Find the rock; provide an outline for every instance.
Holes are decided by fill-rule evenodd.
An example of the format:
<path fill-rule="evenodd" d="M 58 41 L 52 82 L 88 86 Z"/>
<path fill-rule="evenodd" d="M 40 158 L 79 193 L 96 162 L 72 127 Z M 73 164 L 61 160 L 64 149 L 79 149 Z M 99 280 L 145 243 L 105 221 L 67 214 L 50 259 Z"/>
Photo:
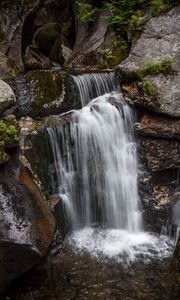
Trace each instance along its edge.
<path fill-rule="evenodd" d="M 52 194 L 51 187 L 50 169 L 51 159 L 50 154 L 48 150 L 47 144 L 48 144 L 47 134 L 45 129 L 48 127 L 65 124 L 69 122 L 70 116 L 72 114 L 64 114 L 61 116 L 51 116 L 41 119 L 41 121 L 36 121 L 28 117 L 20 119 L 19 124 L 21 132 L 20 147 L 20 151 L 23 156 L 28 163 L 30 168 L 41 186 L 43 191 L 48 198 Z M 47 202 L 49 206 L 52 210 L 51 200 Z M 41 160 L 41 168 L 39 163 Z"/>
<path fill-rule="evenodd" d="M 10 160 L 7 162 L 6 167 L 1 167 L 0 178 L 0 219 L 1 223 L 0 234 L 0 263 L 1 267 L 0 272 L 0 293 L 8 286 L 11 281 L 41 261 L 41 259 L 46 255 L 50 245 L 53 240 L 55 229 L 55 222 L 53 217 L 45 202 L 44 198 L 31 173 L 27 168 L 25 168 L 19 160 L 16 152 L 11 152 Z"/>
<path fill-rule="evenodd" d="M 150 74 L 143 79 L 151 82 L 157 89 L 158 94 L 154 102 L 154 97 L 145 103 L 146 107 L 154 111 L 170 115 L 176 117 L 180 117 L 180 90 L 179 86 L 180 76 L 180 58 L 179 60 L 180 44 L 179 36 L 180 32 L 180 6 L 177 6 L 166 15 L 161 16 L 150 19 L 146 24 L 142 33 L 136 44 L 133 45 L 129 55 L 118 67 L 117 70 L 120 76 L 122 82 L 126 82 L 134 80 L 137 73 L 144 70 L 144 67 L 147 61 L 160 62 L 165 58 L 171 59 L 173 60 L 172 71 L 166 74 L 162 73 L 154 75 Z M 140 106 L 144 106 L 141 98 L 135 100 Z"/>
<path fill-rule="evenodd" d="M 13 91 L 11 88 L 7 83 L 2 80 L 0 80 L 0 115 L 8 108 L 9 108 L 16 103 L 16 99 Z"/>
<path fill-rule="evenodd" d="M 146 162 L 148 170 L 155 172 L 156 171 L 160 171 L 170 169 L 175 169 L 180 167 L 180 142 L 173 140 L 172 141 L 164 139 L 154 139 L 147 137 L 149 138 L 145 138 L 141 141 L 144 153 L 145 153 L 146 158 Z"/>
<path fill-rule="evenodd" d="M 4 164 L 5 163 L 9 160 L 9 157 L 7 153 L 6 154 L 3 148 L 0 148 L 0 165 Z"/>
<path fill-rule="evenodd" d="M 77 109 L 81 107 L 79 96 L 77 89 L 71 76 L 65 72 L 61 72 L 58 70 L 51 71 L 49 70 L 47 71 L 34 71 L 30 72 L 24 77 L 16 78 L 14 83 L 15 87 L 15 91 L 17 99 L 17 106 L 15 114 L 19 117 L 23 116 L 38 117 L 46 116 L 52 114 L 59 114 L 73 109 Z"/>
<path fill-rule="evenodd" d="M 0 79 L 2 79 L 8 76 L 9 74 L 8 58 L 0 51 Z"/>
<path fill-rule="evenodd" d="M 61 29 L 59 24 L 57 23 L 47 23 L 38 29 L 34 36 L 33 41 L 33 43 L 44 55 L 49 56 L 52 48 L 59 36 L 60 38 L 61 34 Z"/>
<path fill-rule="evenodd" d="M 118 40 L 114 32 L 108 30 L 109 22 L 108 18 L 109 12 L 105 9 L 101 9 L 101 11 L 93 25 L 92 22 L 83 22 L 78 19 L 76 23 L 77 24 L 76 35 L 76 41 L 73 50 L 72 54 L 67 62 L 68 68 L 73 69 L 77 69 L 81 70 L 83 67 L 87 70 L 96 68 L 100 69 L 107 68 L 111 68 L 121 62 L 125 54 L 124 50 L 121 50 L 121 42 L 123 41 Z"/>
<path fill-rule="evenodd" d="M 51 63 L 50 60 L 41 53 L 36 49 L 31 46 L 27 47 L 24 58 L 24 64 L 26 69 L 29 70 L 45 69 L 49 69 L 51 67 Z"/>
<path fill-rule="evenodd" d="M 177 271 L 180 272 L 180 237 L 177 242 L 177 243 L 174 254 L 172 264 L 173 268 Z"/>
<path fill-rule="evenodd" d="M 180 140 L 180 120 L 168 118 L 164 118 L 163 116 L 152 115 L 148 113 L 145 113 L 138 124 L 137 122 L 135 127 L 138 134 L 145 136 L 153 137 L 157 137 L 169 139 L 175 139 Z"/>

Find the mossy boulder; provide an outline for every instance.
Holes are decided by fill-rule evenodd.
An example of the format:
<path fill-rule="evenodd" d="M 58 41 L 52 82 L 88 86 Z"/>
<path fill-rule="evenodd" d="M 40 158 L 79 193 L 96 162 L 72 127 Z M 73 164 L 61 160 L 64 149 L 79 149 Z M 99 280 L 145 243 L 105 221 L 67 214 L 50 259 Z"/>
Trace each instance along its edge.
<path fill-rule="evenodd" d="M 59 114 L 65 112 L 69 110 L 74 109 L 81 107 L 80 101 L 75 87 L 74 82 L 71 76 L 65 72 L 61 72 L 58 70 L 51 70 L 47 71 L 43 70 L 41 71 L 31 71 L 27 73 L 25 77 L 19 79 L 21 82 L 17 84 L 17 79 L 15 83 L 16 85 L 17 107 L 16 116 L 20 117 L 24 116 L 37 117 L 47 116 L 53 114 Z"/>

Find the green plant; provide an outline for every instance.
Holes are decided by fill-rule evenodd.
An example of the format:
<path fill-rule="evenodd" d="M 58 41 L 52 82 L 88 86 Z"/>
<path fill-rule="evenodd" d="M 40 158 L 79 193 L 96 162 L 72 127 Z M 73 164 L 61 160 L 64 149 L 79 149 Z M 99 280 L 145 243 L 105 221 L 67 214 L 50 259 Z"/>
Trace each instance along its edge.
<path fill-rule="evenodd" d="M 113 51 L 110 49 L 107 48 L 103 50 L 104 59 L 104 63 L 105 67 L 110 67 L 113 62 L 113 61 L 115 58 L 114 54 L 113 56 Z"/>
<path fill-rule="evenodd" d="M 155 97 L 157 94 L 156 88 L 155 87 L 151 80 L 146 80 L 148 81 L 145 81 L 143 85 L 144 85 L 145 93 L 146 91 L 147 95 L 152 96 L 150 97 Z"/>
<path fill-rule="evenodd" d="M 167 1 L 161 0 L 152 0 L 152 4 L 151 2 L 152 8 L 152 14 L 153 16 L 157 16 L 162 13 L 168 10 L 169 7 L 167 3 L 165 2 Z"/>
<path fill-rule="evenodd" d="M 76 3 L 78 11 L 78 14 L 81 21 L 86 22 L 91 22 L 95 20 L 97 16 L 97 14 L 99 10 L 97 7 L 95 7 L 92 5 L 88 3 L 87 3 L 83 0 L 77 0 Z"/>
<path fill-rule="evenodd" d="M 0 147 L 5 147 L 12 144 L 17 143 L 19 139 L 18 132 L 18 131 L 15 125 L 10 124 L 6 124 L 4 121 L 0 120 Z"/>
<path fill-rule="evenodd" d="M 137 22 L 137 19 L 136 12 L 140 10 L 145 8 L 148 4 L 148 1 L 144 0 L 134 0 L 128 1 L 130 0 L 112 0 L 110 1 L 105 1 L 105 5 L 109 10 L 111 12 L 111 16 L 109 18 L 111 22 L 115 27 L 117 31 L 119 31 L 126 30 L 127 26 L 128 26 L 131 19 L 134 14 L 134 22 Z"/>
<path fill-rule="evenodd" d="M 134 30 L 138 31 L 142 31 L 143 27 L 143 26 L 147 20 L 147 19 L 143 14 L 143 12 L 138 10 L 138 11 L 134 13 L 131 17 L 130 24 L 133 26 Z"/>
<path fill-rule="evenodd" d="M 154 74 L 165 73 L 165 74 L 169 72 L 172 68 L 173 63 L 173 59 L 172 59 L 169 57 L 164 57 L 158 62 L 153 60 L 149 60 L 144 63 L 143 68 L 143 73 L 144 71 L 145 75 L 150 74 Z"/>

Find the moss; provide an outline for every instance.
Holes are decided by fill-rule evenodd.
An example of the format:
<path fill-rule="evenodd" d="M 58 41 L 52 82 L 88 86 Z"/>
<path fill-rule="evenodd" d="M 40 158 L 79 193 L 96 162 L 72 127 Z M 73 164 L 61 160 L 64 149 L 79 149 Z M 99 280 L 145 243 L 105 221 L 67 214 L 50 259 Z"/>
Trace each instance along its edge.
<path fill-rule="evenodd" d="M 0 164 L 4 163 L 8 160 L 8 156 L 5 152 L 5 148 L 17 146 L 17 145 L 19 141 L 19 133 L 17 127 L 11 122 L 7 120 L 6 121 L 2 120 L 0 120 Z"/>
<path fill-rule="evenodd" d="M 143 80 L 144 77 L 148 75 L 157 75 L 161 73 L 165 74 L 171 74 L 172 72 L 172 67 L 174 62 L 172 58 L 168 57 L 165 57 L 160 60 L 161 61 L 149 60 L 145 61 L 142 66 L 140 66 L 139 70 L 135 71 L 134 74 L 133 74 L 136 79 Z"/>
<path fill-rule="evenodd" d="M 44 109 L 57 99 L 59 104 L 62 100 L 57 98 L 61 97 L 63 81 L 64 79 L 62 71 L 61 73 L 54 71 L 30 71 L 26 76 L 29 85 L 34 98 L 31 106 L 32 108 L 32 114 L 35 115 L 41 115 Z"/>
<path fill-rule="evenodd" d="M 147 80 L 143 82 L 143 84 L 146 94 L 150 96 L 151 97 L 156 97 L 157 93 L 156 87 L 155 86 L 152 82 L 151 80 Z"/>

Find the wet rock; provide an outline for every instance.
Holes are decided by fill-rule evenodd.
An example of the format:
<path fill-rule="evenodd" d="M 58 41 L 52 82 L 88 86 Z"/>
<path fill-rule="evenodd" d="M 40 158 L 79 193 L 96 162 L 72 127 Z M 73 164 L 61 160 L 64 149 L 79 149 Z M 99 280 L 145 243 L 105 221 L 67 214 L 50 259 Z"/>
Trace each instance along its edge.
<path fill-rule="evenodd" d="M 148 170 L 154 171 L 158 171 L 170 169 L 175 169 L 180 167 L 180 144 L 178 141 L 172 140 L 172 141 L 164 139 L 160 139 L 144 138 L 146 139 L 142 139 L 142 145 L 146 158 L 146 162 Z"/>
<path fill-rule="evenodd" d="M 171 116 L 180 117 L 180 91 L 179 87 L 180 73 L 180 62 L 179 58 L 180 44 L 179 38 L 180 26 L 180 6 L 177 6 L 166 15 L 153 18 L 147 22 L 141 35 L 136 44 L 134 44 L 128 57 L 118 66 L 117 70 L 122 81 L 126 82 L 134 80 L 137 75 L 144 70 L 147 61 L 160 63 L 163 58 L 172 59 L 173 63 L 172 67 L 172 71 L 166 74 L 160 71 L 158 75 L 154 75 L 149 72 L 149 75 L 144 77 L 144 80 L 151 81 L 157 90 L 157 97 L 152 97 L 145 103 L 146 107 L 154 111 L 163 113 Z M 141 98 L 140 97 L 135 100 L 140 106 L 144 106 Z"/>
<path fill-rule="evenodd" d="M 53 240 L 55 228 L 55 221 L 46 204 L 43 196 L 30 171 L 22 165 L 22 164 L 18 159 L 17 153 L 11 150 L 10 160 L 7 163 L 5 167 L 1 166 L 0 181 L 0 218 L 1 222 L 0 235 L 0 263 L 1 267 L 0 274 L 0 293 L 4 290 L 12 280 L 28 270 L 41 261 L 41 259 L 46 255 L 50 245 Z"/>
<path fill-rule="evenodd" d="M 174 254 L 172 265 L 175 270 L 179 272 L 180 272 L 180 237 L 177 242 L 177 243 Z"/>
<path fill-rule="evenodd" d="M 80 100 L 77 92 L 76 87 L 71 76 L 64 72 L 60 72 L 59 70 L 45 71 L 32 71 L 28 73 L 25 77 L 20 77 L 15 79 L 15 89 L 17 100 L 17 105 L 15 113 L 18 117 L 25 116 L 36 117 L 40 117 L 53 114 L 58 114 L 74 109 L 81 107 Z"/>
<path fill-rule="evenodd" d="M 30 168 L 36 177 L 44 192 L 48 197 L 52 194 L 51 187 L 51 182 L 49 166 L 51 162 L 51 156 L 48 150 L 49 149 L 48 144 L 47 134 L 45 129 L 48 127 L 52 127 L 58 125 L 62 125 L 68 123 L 70 118 L 71 114 L 66 114 L 62 115 L 56 116 L 51 116 L 43 118 L 39 121 L 36 121 L 28 117 L 22 118 L 19 122 L 21 132 L 20 147 L 20 151 L 24 158 L 28 163 Z M 56 200 L 56 196 L 52 202 L 50 198 L 49 205 L 52 210 L 54 205 L 50 203 L 53 202 L 55 207 Z M 41 167 L 39 166 L 41 161 Z"/>
<path fill-rule="evenodd" d="M 13 91 L 9 85 L 7 83 L 2 80 L 0 80 L 0 115 L 8 108 L 12 106 L 16 103 L 16 99 Z"/>

